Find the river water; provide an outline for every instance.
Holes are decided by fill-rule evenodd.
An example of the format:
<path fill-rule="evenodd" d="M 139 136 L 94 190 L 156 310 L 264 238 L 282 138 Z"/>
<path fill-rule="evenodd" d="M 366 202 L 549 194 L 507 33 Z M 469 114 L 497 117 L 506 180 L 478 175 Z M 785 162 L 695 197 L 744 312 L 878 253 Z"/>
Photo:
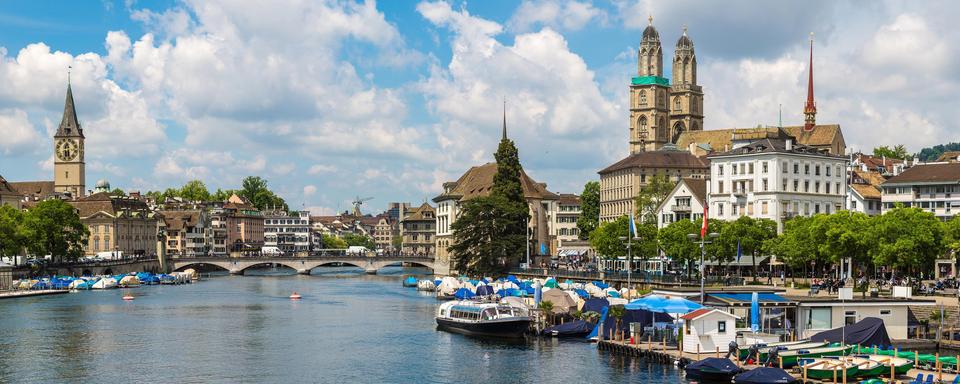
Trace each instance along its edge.
<path fill-rule="evenodd" d="M 125 381 L 193 383 L 280 382 L 321 383 L 684 383 L 677 368 L 599 353 L 593 343 L 535 338 L 519 343 L 489 342 L 436 330 L 433 314 L 438 302 L 431 296 L 402 286 L 400 268 L 376 276 L 340 271 L 303 276 L 260 270 L 261 276 L 218 276 L 184 286 L 152 286 L 125 290 L 91 291 L 60 295 L 0 301 L 0 383 L 118 382 Z M 294 290 L 305 297 L 297 303 L 286 298 Z M 126 291 L 134 294 L 137 300 L 125 303 L 121 298 Z"/>

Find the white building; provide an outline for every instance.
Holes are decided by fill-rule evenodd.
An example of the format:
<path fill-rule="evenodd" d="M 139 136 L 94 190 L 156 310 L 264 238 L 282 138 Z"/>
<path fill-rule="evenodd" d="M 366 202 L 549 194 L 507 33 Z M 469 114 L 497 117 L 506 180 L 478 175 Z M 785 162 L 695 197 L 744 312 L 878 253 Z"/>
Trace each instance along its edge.
<path fill-rule="evenodd" d="M 704 206 L 707 204 L 707 187 L 708 181 L 702 178 L 683 178 L 677 184 L 660 206 L 657 211 L 657 222 L 658 228 L 663 228 L 674 222 L 681 220 L 691 220 L 695 222 L 702 222 Z"/>
<path fill-rule="evenodd" d="M 710 217 L 728 220 L 733 220 L 740 216 L 771 219 L 777 223 L 778 231 L 782 231 L 784 220 L 797 215 L 808 216 L 819 213 L 830 213 L 843 209 L 846 192 L 846 157 L 829 154 L 826 150 L 795 144 L 794 138 L 786 135 L 772 135 L 748 144 L 735 142 L 733 150 L 708 156 L 711 162 L 711 173 L 708 199 L 710 206 Z"/>
<path fill-rule="evenodd" d="M 312 235 L 309 212 L 305 211 L 287 213 L 279 211 L 275 212 L 267 212 L 264 216 L 264 252 L 278 252 L 285 256 L 307 256 L 310 250 Z"/>
<path fill-rule="evenodd" d="M 559 194 L 559 199 L 557 202 L 557 210 L 553 227 L 558 242 L 557 247 L 558 249 L 567 243 L 579 241 L 579 229 L 577 226 L 577 221 L 581 213 L 580 199 L 578 195 L 572 194 Z"/>
<path fill-rule="evenodd" d="M 704 308 L 693 311 L 682 316 L 683 324 L 683 351 L 692 353 L 701 352 L 714 352 L 718 350 L 726 351 L 729 343 L 737 338 L 736 323 L 739 317 L 728 312 L 710 308 Z"/>
<path fill-rule="evenodd" d="M 848 188 L 847 203 L 846 208 L 851 211 L 864 213 L 871 216 L 877 215 L 881 214 L 881 192 L 880 185 L 886 180 L 880 173 L 865 171 L 855 170 L 850 172 L 850 176 Z"/>
<path fill-rule="evenodd" d="M 917 207 L 934 214 L 942 220 L 948 220 L 960 212 L 960 163 L 936 163 L 918 164 L 889 179 L 881 185 L 882 189 L 882 209 L 884 213 L 900 204 L 906 207 Z"/>

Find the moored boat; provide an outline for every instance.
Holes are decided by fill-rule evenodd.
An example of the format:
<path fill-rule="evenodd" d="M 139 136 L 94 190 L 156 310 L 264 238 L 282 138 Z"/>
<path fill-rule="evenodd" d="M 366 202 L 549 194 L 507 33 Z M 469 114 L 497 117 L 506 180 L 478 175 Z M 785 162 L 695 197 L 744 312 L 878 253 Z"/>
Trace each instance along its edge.
<path fill-rule="evenodd" d="M 828 343 L 822 342 L 812 342 L 805 340 L 806 341 L 791 342 L 773 343 L 761 345 L 756 345 L 759 349 L 759 360 L 764 361 L 766 360 L 768 353 L 771 348 L 776 348 L 780 352 L 799 350 L 806 350 L 824 347 L 828 345 Z M 750 347 L 744 347 L 739 349 L 739 356 L 741 360 L 745 360 L 749 356 Z"/>
<path fill-rule="evenodd" d="M 509 305 L 508 303 L 480 302 L 463 300 L 447 302 L 440 305 L 437 310 L 436 321 L 439 328 L 448 331 L 472 336 L 506 338 L 521 338 L 528 329 L 531 322 L 531 317 L 526 309 Z"/>
<path fill-rule="evenodd" d="M 407 276 L 407 277 L 403 279 L 402 286 L 405 287 L 416 287 L 417 285 L 417 281 L 415 277 L 413 276 Z"/>
<path fill-rule="evenodd" d="M 741 371 L 739 367 L 729 359 L 713 357 L 701 360 L 690 364 L 684 367 L 685 372 L 688 379 L 696 380 L 702 382 L 730 383 L 733 377 Z"/>
<path fill-rule="evenodd" d="M 108 289 L 117 287 L 117 280 L 111 277 L 104 277 L 99 280 L 92 285 L 91 289 Z"/>
<path fill-rule="evenodd" d="M 831 380 L 840 380 L 845 377 L 849 380 L 859 375 L 859 366 L 849 361 L 833 358 L 801 358 L 798 362 L 802 372 L 808 379 Z"/>
<path fill-rule="evenodd" d="M 791 367 L 798 364 L 799 359 L 818 358 L 822 356 L 838 356 L 847 355 L 851 353 L 855 346 L 829 346 L 810 349 L 801 349 L 784 351 L 779 353 L 779 355 L 782 360 L 784 367 Z"/>
<path fill-rule="evenodd" d="M 875 361 L 884 366 L 884 368 L 880 374 L 882 376 L 888 374 L 891 364 L 894 366 L 894 373 L 897 375 L 902 375 L 907 374 L 910 370 L 914 368 L 914 361 L 906 358 L 875 354 L 869 355 L 855 355 L 855 357 L 866 358 Z"/>

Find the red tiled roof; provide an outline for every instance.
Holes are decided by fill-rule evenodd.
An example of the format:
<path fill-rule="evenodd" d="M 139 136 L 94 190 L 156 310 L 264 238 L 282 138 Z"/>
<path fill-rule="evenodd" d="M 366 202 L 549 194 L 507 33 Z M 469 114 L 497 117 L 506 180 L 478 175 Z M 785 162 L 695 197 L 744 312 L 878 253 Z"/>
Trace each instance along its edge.
<path fill-rule="evenodd" d="M 686 320 L 693 320 L 713 311 L 715 310 L 712 308 L 701 308 L 688 313 L 680 317 L 683 319 Z"/>

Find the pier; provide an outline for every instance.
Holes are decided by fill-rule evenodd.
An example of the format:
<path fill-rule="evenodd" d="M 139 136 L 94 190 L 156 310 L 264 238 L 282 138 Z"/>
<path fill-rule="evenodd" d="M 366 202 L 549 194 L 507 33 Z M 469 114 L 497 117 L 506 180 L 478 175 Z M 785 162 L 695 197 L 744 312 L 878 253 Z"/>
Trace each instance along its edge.
<path fill-rule="evenodd" d="M 27 290 L 23 291 L 8 291 L 0 292 L 0 299 L 7 299 L 28 297 L 41 296 L 60 294 L 68 293 L 68 290 Z"/>

